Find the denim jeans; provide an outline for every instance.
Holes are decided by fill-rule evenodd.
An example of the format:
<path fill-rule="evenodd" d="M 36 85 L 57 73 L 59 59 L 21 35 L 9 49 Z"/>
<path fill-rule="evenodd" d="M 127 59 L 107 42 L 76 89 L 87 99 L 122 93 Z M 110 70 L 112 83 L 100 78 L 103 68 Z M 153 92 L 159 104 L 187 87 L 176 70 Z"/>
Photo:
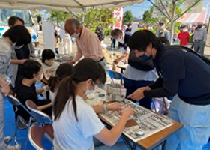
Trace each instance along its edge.
<path fill-rule="evenodd" d="M 144 87 L 154 82 L 152 81 L 148 81 L 142 80 L 138 81 L 125 78 L 124 79 L 124 86 L 127 90 L 127 94 L 126 94 L 127 96 L 131 94 L 138 89 L 142 87 Z M 149 98 L 143 98 L 143 99 L 139 101 L 139 105 L 149 109 L 151 109 L 151 99 Z M 135 102 L 136 104 L 136 101 L 132 101 Z"/>
<path fill-rule="evenodd" d="M 166 145 L 166 149 L 169 150 L 175 150 L 177 149 L 179 144 L 182 146 L 178 148 L 184 150 L 202 150 L 202 146 L 206 144 L 209 138 L 210 134 L 210 105 L 203 106 L 199 106 L 193 105 L 186 103 L 183 101 L 177 96 L 175 96 L 170 106 L 169 111 L 169 117 L 176 121 L 177 121 L 184 125 L 184 127 L 180 130 L 171 135 L 167 140 Z"/>

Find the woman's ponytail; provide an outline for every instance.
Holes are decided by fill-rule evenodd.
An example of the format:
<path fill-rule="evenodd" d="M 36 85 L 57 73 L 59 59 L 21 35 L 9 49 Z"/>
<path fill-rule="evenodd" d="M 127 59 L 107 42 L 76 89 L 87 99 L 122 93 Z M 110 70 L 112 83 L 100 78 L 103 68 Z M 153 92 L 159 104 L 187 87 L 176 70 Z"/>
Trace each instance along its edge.
<path fill-rule="evenodd" d="M 72 98 L 73 110 L 77 121 L 79 119 L 77 119 L 76 102 L 76 86 L 74 82 L 71 77 L 68 77 L 63 80 L 62 81 L 59 86 L 55 99 L 53 107 L 53 112 L 55 117 L 55 121 L 59 119 L 65 107 L 65 106 L 69 100 L 71 96 Z"/>

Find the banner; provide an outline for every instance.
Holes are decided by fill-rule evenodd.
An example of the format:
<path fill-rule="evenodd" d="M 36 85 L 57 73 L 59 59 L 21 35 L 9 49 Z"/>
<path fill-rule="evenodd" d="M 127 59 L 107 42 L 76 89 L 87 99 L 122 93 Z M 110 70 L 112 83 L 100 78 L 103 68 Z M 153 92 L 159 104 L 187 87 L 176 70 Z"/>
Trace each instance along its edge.
<path fill-rule="evenodd" d="M 122 28 L 123 14 L 124 13 L 123 10 L 124 10 L 123 7 L 119 7 L 118 10 L 114 10 L 112 14 L 114 15 L 112 15 L 114 19 L 117 19 L 119 21 L 117 23 L 112 26 L 112 30 L 113 29 L 117 28 L 122 30 Z"/>

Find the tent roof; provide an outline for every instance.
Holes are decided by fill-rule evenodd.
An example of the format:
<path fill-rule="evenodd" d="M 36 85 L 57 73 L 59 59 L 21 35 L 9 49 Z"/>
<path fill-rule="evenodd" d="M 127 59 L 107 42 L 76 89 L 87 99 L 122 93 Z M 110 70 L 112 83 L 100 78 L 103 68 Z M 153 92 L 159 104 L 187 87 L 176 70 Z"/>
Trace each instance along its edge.
<path fill-rule="evenodd" d="M 31 9 L 50 10 L 55 10 L 70 11 L 68 10 L 75 11 L 80 11 L 83 9 L 81 8 L 89 7 L 100 8 L 98 9 L 106 8 L 119 7 L 123 7 L 137 3 L 140 3 L 144 0 L 0 0 L 0 8 L 4 8 L 23 9 Z"/>
<path fill-rule="evenodd" d="M 205 22 L 205 12 L 201 12 L 203 13 L 185 13 L 182 18 L 181 16 L 177 21 L 177 22 L 188 23 L 194 23 L 201 22 Z"/>

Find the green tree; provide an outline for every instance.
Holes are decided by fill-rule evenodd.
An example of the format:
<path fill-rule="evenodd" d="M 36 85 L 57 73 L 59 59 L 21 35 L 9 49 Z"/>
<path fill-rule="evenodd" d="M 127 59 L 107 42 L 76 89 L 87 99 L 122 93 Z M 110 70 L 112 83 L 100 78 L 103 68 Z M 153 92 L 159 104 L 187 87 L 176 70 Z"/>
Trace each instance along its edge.
<path fill-rule="evenodd" d="M 82 17 L 84 12 L 85 17 L 84 20 L 84 26 L 91 28 L 95 28 L 96 27 L 100 24 L 104 27 L 105 27 L 114 23 L 117 21 L 116 19 L 112 18 L 112 13 L 115 8 L 111 9 L 112 10 L 108 9 L 104 9 L 102 10 L 91 8 L 89 8 L 82 13 L 78 13 L 78 19 L 79 17 L 82 21 Z"/>
<path fill-rule="evenodd" d="M 193 4 L 191 5 L 190 5 L 183 13 L 181 8 L 185 1 L 188 1 L 186 0 L 158 0 L 156 4 L 151 0 L 147 0 L 153 4 L 154 8 L 155 8 L 163 15 L 156 16 L 160 21 L 164 21 L 168 23 L 170 27 L 171 31 L 170 29 L 171 36 L 170 34 L 170 42 L 172 42 L 172 40 L 174 33 L 175 26 L 175 22 L 178 18 L 182 16 L 190 10 L 202 0 L 193 0 Z"/>
<path fill-rule="evenodd" d="M 65 21 L 67 19 L 72 17 L 73 16 L 69 13 L 61 11 L 56 11 L 52 10 L 48 12 L 50 14 L 50 18 L 49 16 L 48 20 L 57 24 L 58 27 L 59 23 Z"/>
<path fill-rule="evenodd" d="M 132 22 L 133 20 L 133 15 L 131 11 L 129 10 L 128 10 L 124 13 L 123 22 L 124 24 L 128 22 Z"/>

